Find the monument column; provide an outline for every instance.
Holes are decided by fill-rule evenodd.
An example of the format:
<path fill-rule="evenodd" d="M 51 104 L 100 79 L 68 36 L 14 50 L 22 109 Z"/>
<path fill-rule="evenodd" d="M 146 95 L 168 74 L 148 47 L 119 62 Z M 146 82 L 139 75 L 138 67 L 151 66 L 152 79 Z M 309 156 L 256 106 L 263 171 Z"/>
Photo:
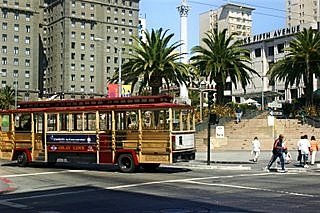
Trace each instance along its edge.
<path fill-rule="evenodd" d="M 180 41 L 182 44 L 180 47 L 180 53 L 184 54 L 181 59 L 181 62 L 186 64 L 189 62 L 188 53 L 188 38 L 187 25 L 188 25 L 187 21 L 188 13 L 190 9 L 190 8 L 187 4 L 187 0 L 182 0 L 181 5 L 177 7 L 178 11 L 180 15 Z M 180 86 L 180 100 L 188 104 L 191 104 L 191 101 L 188 96 L 188 91 L 187 87 L 183 82 Z"/>

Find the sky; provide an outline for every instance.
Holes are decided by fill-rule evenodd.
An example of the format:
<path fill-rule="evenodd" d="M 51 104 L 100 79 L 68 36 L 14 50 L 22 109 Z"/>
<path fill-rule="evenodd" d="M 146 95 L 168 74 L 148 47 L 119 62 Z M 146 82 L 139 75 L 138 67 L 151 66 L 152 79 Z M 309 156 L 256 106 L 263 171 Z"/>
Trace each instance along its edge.
<path fill-rule="evenodd" d="M 285 27 L 285 0 L 236 0 L 232 1 L 224 0 L 186 0 L 191 9 L 188 16 L 188 47 L 189 49 L 199 44 L 199 14 L 216 9 L 229 2 L 239 4 L 243 4 L 247 6 L 253 7 L 256 9 L 252 12 L 253 24 L 253 35 L 276 30 Z M 181 0 L 140 0 L 140 17 L 146 17 L 147 23 L 147 29 L 149 30 L 162 28 L 170 31 L 167 33 L 174 33 L 175 37 L 171 40 L 175 42 L 180 40 L 180 17 L 176 7 L 181 4 Z"/>

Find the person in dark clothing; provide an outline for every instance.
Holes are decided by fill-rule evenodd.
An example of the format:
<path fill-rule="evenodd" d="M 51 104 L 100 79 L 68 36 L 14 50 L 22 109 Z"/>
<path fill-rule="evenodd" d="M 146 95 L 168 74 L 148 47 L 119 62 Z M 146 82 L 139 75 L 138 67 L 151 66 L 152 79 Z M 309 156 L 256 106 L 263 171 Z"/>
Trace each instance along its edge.
<path fill-rule="evenodd" d="M 281 133 L 278 138 L 275 141 L 273 145 L 273 154 L 270 161 L 269 162 L 267 167 L 268 171 L 272 165 L 276 160 L 279 157 L 282 170 L 281 171 L 281 172 L 285 172 L 284 163 L 284 159 L 283 154 L 285 151 L 285 147 L 283 146 L 284 138 L 284 137 Z"/>

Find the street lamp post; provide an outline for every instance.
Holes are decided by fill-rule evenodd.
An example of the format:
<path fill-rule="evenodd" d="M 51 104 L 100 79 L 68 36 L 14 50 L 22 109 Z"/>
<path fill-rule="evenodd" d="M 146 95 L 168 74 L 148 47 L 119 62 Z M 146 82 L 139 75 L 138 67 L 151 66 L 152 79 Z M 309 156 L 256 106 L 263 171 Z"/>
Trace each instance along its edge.
<path fill-rule="evenodd" d="M 17 76 L 15 76 L 15 100 L 14 98 L 15 102 L 15 109 L 17 109 L 17 99 L 18 91 L 17 91 L 18 89 L 18 85 Z"/>
<path fill-rule="evenodd" d="M 121 97 L 122 91 L 122 49 L 116 46 L 111 43 L 108 42 L 108 44 L 109 44 L 115 48 L 118 53 L 118 66 L 119 70 L 118 85 L 118 97 Z M 94 41 L 105 41 L 105 39 L 97 37 L 96 38 L 95 36 Z"/>
<path fill-rule="evenodd" d="M 118 97 L 121 97 L 122 91 L 122 78 L 121 80 L 122 72 L 122 52 L 121 48 L 114 47 L 117 49 L 119 55 L 118 60 L 119 71 L 118 84 L 118 88 L 119 92 L 118 93 Z"/>

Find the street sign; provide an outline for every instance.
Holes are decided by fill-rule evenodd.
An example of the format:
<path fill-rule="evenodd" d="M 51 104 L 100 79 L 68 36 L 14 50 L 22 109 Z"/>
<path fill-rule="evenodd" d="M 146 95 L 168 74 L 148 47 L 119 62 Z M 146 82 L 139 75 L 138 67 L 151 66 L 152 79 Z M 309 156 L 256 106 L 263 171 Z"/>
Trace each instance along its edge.
<path fill-rule="evenodd" d="M 216 138 L 224 138 L 224 126 L 216 126 Z"/>
<path fill-rule="evenodd" d="M 282 108 L 282 103 L 279 103 L 274 101 L 269 103 L 268 102 L 268 107 L 271 108 Z"/>

